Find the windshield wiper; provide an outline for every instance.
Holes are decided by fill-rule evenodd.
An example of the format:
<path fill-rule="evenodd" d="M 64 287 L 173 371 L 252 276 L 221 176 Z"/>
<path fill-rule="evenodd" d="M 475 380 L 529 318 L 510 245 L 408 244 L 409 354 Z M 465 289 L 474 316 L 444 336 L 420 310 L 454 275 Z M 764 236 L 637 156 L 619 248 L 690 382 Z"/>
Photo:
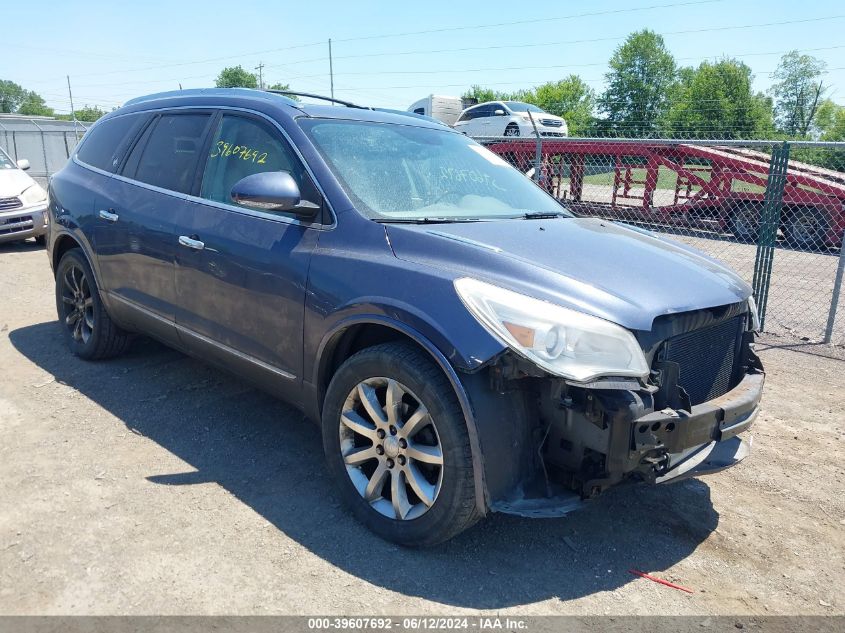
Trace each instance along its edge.
<path fill-rule="evenodd" d="M 550 219 L 560 217 L 571 217 L 561 212 L 529 212 L 522 215 L 521 217 L 525 219 Z"/>
<path fill-rule="evenodd" d="M 422 224 L 436 224 L 449 223 L 472 222 L 480 221 L 480 218 L 458 218 L 436 217 L 423 217 L 421 218 L 375 218 L 374 221 L 381 223 L 399 223 Z"/>

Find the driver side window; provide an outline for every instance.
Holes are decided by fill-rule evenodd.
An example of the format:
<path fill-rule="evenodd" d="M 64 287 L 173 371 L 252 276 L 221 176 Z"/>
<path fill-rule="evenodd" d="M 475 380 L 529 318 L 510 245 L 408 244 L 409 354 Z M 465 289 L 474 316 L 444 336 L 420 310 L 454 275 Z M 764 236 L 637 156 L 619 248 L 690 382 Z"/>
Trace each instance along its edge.
<path fill-rule="evenodd" d="M 243 116 L 223 114 L 213 135 L 202 180 L 200 196 L 209 200 L 235 205 L 230 196 L 232 187 L 241 179 L 252 174 L 274 171 L 288 171 L 299 186 L 303 200 L 311 200 L 313 187 L 300 162 L 276 130 L 260 121 Z"/>

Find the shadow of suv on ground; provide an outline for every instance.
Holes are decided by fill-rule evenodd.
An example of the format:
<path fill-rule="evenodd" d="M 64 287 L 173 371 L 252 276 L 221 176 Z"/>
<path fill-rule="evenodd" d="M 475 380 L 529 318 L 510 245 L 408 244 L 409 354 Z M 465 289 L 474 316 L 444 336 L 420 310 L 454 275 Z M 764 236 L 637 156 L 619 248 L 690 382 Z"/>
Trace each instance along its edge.
<path fill-rule="evenodd" d="M 632 581 L 628 568 L 660 572 L 688 556 L 717 527 L 719 516 L 711 505 L 709 487 L 697 479 L 666 486 L 627 487 L 614 489 L 565 519 L 529 520 L 497 515 L 443 545 L 427 550 L 405 549 L 379 539 L 341 509 L 325 469 L 319 430 L 297 411 L 231 376 L 146 339 L 136 340 L 131 351 L 121 359 L 91 364 L 68 353 L 56 322 L 45 322 L 9 332 L 10 341 L 21 354 L 116 417 L 129 429 L 148 438 L 197 469 L 190 473 L 154 474 L 157 464 L 151 464 L 148 480 L 165 486 L 216 482 L 311 552 L 352 575 L 393 591 L 459 607 L 495 609 L 557 597 L 566 600 L 613 589 Z"/>

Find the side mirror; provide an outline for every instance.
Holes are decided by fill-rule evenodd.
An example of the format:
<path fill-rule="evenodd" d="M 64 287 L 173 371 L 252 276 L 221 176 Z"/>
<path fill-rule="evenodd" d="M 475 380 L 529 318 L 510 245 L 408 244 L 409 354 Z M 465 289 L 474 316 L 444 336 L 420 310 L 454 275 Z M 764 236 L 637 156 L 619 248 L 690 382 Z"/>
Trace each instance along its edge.
<path fill-rule="evenodd" d="M 501 109 L 497 109 L 494 111 L 494 115 L 497 116 L 503 116 L 507 113 L 503 110 Z"/>
<path fill-rule="evenodd" d="M 308 216 L 313 216 L 319 207 L 307 202 L 302 203 L 300 191 L 296 182 L 289 172 L 283 171 L 257 173 L 247 176 L 235 183 L 230 194 L 233 201 L 237 204 L 244 206 L 263 209 L 270 211 L 291 211 L 299 215 Z"/>
<path fill-rule="evenodd" d="M 26 159 L 19 159 L 16 164 L 19 169 L 24 171 L 30 169 L 30 162 Z"/>

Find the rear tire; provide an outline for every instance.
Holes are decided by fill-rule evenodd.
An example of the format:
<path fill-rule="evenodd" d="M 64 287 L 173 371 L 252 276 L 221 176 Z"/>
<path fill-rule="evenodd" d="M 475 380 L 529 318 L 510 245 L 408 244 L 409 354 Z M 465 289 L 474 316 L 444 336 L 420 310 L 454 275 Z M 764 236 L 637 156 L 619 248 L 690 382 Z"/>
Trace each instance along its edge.
<path fill-rule="evenodd" d="M 329 469 L 343 501 L 361 522 L 382 538 L 406 546 L 431 546 L 447 540 L 473 525 L 479 518 L 475 502 L 472 458 L 465 419 L 452 386 L 442 371 L 428 355 L 409 343 L 394 342 L 363 349 L 345 361 L 332 378 L 325 399 L 322 418 L 323 443 Z"/>
<path fill-rule="evenodd" d="M 811 207 L 806 208 L 798 208 L 790 211 L 783 225 L 783 230 L 787 244 L 792 247 L 804 250 L 815 250 L 825 247 L 825 239 L 828 228 L 827 220 L 821 211 Z"/>
<path fill-rule="evenodd" d="M 80 248 L 74 248 L 65 253 L 58 264 L 56 274 L 56 302 L 59 321 L 66 343 L 73 354 L 87 360 L 99 360 L 116 356 L 124 352 L 131 342 L 131 336 L 114 324 L 103 306 L 93 273 Z"/>

